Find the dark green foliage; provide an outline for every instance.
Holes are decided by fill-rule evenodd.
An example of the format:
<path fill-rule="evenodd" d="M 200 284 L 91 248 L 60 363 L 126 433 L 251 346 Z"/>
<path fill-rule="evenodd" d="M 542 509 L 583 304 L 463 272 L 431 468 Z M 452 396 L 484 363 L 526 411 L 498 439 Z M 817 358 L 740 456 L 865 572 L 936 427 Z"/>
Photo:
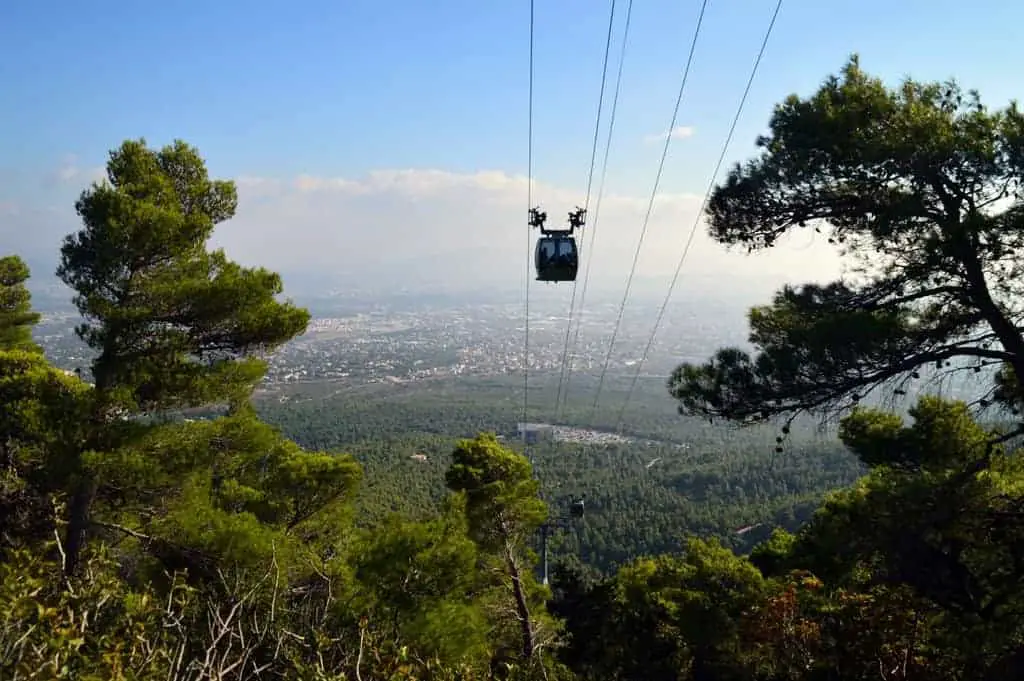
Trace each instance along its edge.
<path fill-rule="evenodd" d="M 40 321 L 40 315 L 31 309 L 31 296 L 24 284 L 30 277 L 29 269 L 22 259 L 15 255 L 0 257 L 0 350 L 24 350 L 41 353 L 41 349 L 32 339 L 32 327 Z"/>
<path fill-rule="evenodd" d="M 706 679 L 744 678 L 737 656 L 741 647 L 739 625 L 741 615 L 759 602 L 765 587 L 763 577 L 750 563 L 715 543 L 693 539 L 688 542 L 683 556 L 677 558 L 666 556 L 638 560 L 620 570 L 606 585 L 592 592 L 588 599 L 589 617 L 569 616 L 570 630 L 575 634 L 571 650 L 587 678 L 649 679 L 654 680 L 683 678 Z"/>
<path fill-rule="evenodd" d="M 724 244 L 764 250 L 793 229 L 827 230 L 855 269 L 855 276 L 831 284 L 784 288 L 770 306 L 755 309 L 750 313 L 751 339 L 758 352 L 752 357 L 739 349 L 723 349 L 708 364 L 679 366 L 669 384 L 685 410 L 737 420 L 762 420 L 778 414 L 848 407 L 882 384 L 899 391 L 926 367 L 948 368 L 953 360 L 968 368 L 993 365 L 1024 372 L 1024 339 L 1013 321 L 1019 314 L 1024 247 L 1024 204 L 1020 179 L 1024 174 L 1024 116 L 1014 104 L 1001 111 L 987 111 L 975 92 L 964 93 L 956 83 L 920 83 L 909 79 L 893 90 L 861 70 L 856 57 L 809 98 L 790 97 L 774 111 L 769 134 L 759 139 L 760 156 L 735 168 L 710 199 L 711 237 Z M 1003 398 L 1012 404 L 1020 397 L 1006 394 Z"/>
<path fill-rule="evenodd" d="M 48 495 L 65 489 L 79 453 L 78 446 L 83 436 L 88 409 L 89 387 L 79 379 L 51 366 L 39 352 L 22 350 L 0 350 L 0 519 L 0 546 L 18 546 L 52 533 L 51 506 Z"/>
<path fill-rule="evenodd" d="M 486 664 L 489 651 L 487 614 L 477 598 L 486 587 L 476 569 L 478 557 L 475 545 L 467 536 L 457 508 L 427 523 L 409 523 L 393 517 L 370 533 L 354 558 L 355 576 L 370 598 L 370 605 L 386 621 L 392 622 L 396 635 L 416 644 L 428 653 L 478 666 Z"/>
<path fill-rule="evenodd" d="M 484 434 L 474 440 L 461 440 L 455 448 L 452 464 L 445 479 L 451 490 L 464 493 L 470 535 L 484 547 L 491 549 L 509 539 L 519 541 L 535 532 L 546 518 L 546 510 L 542 501 L 537 498 L 539 486 L 532 474 L 530 464 L 523 456 L 501 446 L 492 434 Z"/>
<path fill-rule="evenodd" d="M 587 496 L 587 519 L 553 536 L 551 556 L 555 562 L 577 556 L 588 568 L 607 572 L 637 556 L 681 551 L 680 536 L 715 536 L 737 551 L 747 551 L 779 524 L 793 530 L 810 517 L 826 491 L 849 484 L 862 474 L 865 468 L 831 434 L 818 434 L 805 424 L 795 424 L 784 454 L 774 453 L 776 431 L 763 426 L 739 430 L 677 416 L 673 403 L 665 401 L 662 381 L 640 381 L 626 416 L 630 433 L 641 440 L 621 445 L 546 441 L 530 447 L 534 474 L 552 514 L 565 514 L 570 497 Z M 394 512 L 421 519 L 432 517 L 447 492 L 444 477 L 459 436 L 477 422 L 506 433 L 505 443 L 520 452 L 523 443 L 512 435 L 521 406 L 507 400 L 521 381 L 512 378 L 425 382 L 400 387 L 369 386 L 349 395 L 338 382 L 278 386 L 254 399 L 259 414 L 303 446 L 344 450 L 356 457 L 367 473 L 358 498 L 358 523 L 370 527 Z M 597 418 L 613 421 L 629 383 L 609 380 L 609 409 L 598 411 Z M 588 415 L 591 407 L 569 400 L 566 422 Z M 546 408 L 538 399 L 536 419 L 543 420 Z M 739 528 L 760 523 L 755 529 L 738 535 Z"/>
<path fill-rule="evenodd" d="M 962 403 L 949 403 L 936 398 L 924 398 L 909 412 L 918 427 L 908 429 L 903 427 L 902 419 L 890 413 L 858 408 L 843 420 L 840 430 L 840 438 L 867 466 L 883 466 L 914 471 L 942 471 L 963 463 L 966 456 L 970 462 L 978 461 L 989 454 L 989 434 L 980 428 L 971 417 L 966 405 Z"/>
<path fill-rule="evenodd" d="M 683 558 L 640 559 L 589 591 L 571 585 L 555 589 L 564 596 L 555 611 L 565 616 L 572 641 L 565 657 L 584 678 L 749 679 L 906 679 L 1016 679 L 1024 635 L 1022 611 L 1024 471 L 1019 455 L 978 448 L 986 432 L 966 414 L 965 404 L 923 398 L 914 409 L 913 424 L 872 430 L 870 423 L 885 423 L 885 413 L 861 410 L 847 417 L 841 425 L 849 446 L 859 453 L 904 447 L 911 451 L 895 460 L 921 459 L 922 446 L 941 445 L 942 456 L 925 466 L 899 467 L 880 465 L 854 487 L 835 493 L 796 535 L 777 532 L 746 561 L 713 546 L 692 542 Z M 991 457 L 989 469 L 978 471 L 978 456 Z"/>

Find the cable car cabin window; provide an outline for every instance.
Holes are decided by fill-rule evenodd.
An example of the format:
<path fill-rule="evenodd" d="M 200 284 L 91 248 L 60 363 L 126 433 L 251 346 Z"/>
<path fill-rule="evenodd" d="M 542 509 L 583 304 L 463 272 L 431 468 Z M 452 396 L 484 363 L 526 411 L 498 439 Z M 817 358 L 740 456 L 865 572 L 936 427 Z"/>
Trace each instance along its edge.
<path fill-rule="evenodd" d="M 538 281 L 575 281 L 578 267 L 578 253 L 574 237 L 568 236 L 544 236 L 539 239 L 536 247 L 535 260 Z"/>

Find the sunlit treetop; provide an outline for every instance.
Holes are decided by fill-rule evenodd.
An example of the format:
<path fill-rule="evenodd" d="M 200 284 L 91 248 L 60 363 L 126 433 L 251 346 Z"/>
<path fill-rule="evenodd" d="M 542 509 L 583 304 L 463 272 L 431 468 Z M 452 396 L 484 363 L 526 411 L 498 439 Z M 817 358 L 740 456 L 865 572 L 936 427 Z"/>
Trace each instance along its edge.
<path fill-rule="evenodd" d="M 238 203 L 234 182 L 210 179 L 204 161 L 196 149 L 179 141 L 155 151 L 140 140 L 126 142 L 109 154 L 106 182 L 94 184 L 83 193 L 75 205 L 84 227 L 64 241 L 59 275 L 76 293 L 74 301 L 87 322 L 78 329 L 79 336 L 98 353 L 91 369 L 99 391 L 130 408 L 148 411 L 243 399 L 262 378 L 265 370 L 260 354 L 274 349 L 306 329 L 309 312 L 276 298 L 283 291 L 280 276 L 263 268 L 245 268 L 229 260 L 222 250 L 207 250 L 207 243 L 216 225 L 233 217 Z"/>

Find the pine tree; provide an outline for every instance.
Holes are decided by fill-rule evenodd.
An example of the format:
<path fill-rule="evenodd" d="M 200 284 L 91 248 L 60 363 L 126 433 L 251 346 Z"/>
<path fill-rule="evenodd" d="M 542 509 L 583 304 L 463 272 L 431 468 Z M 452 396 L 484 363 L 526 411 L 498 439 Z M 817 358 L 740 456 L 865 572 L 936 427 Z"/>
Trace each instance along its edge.
<path fill-rule="evenodd" d="M 106 182 L 92 184 L 78 199 L 75 207 L 85 226 L 64 240 L 58 276 L 75 291 L 74 303 L 86 320 L 76 332 L 97 354 L 91 368 L 95 383 L 94 402 L 86 451 L 105 452 L 122 446 L 138 426 L 121 421 L 123 416 L 216 404 L 242 405 L 264 375 L 267 365 L 260 355 L 273 350 L 305 330 L 310 316 L 306 310 L 276 299 L 283 287 L 279 275 L 262 268 L 245 268 L 230 261 L 222 250 L 207 250 L 206 244 L 217 224 L 233 217 L 238 203 L 234 182 L 210 179 L 204 162 L 196 149 L 179 140 L 157 151 L 141 140 L 127 141 L 109 155 Z M 86 465 L 80 465 L 69 510 L 66 571 L 74 572 L 84 542 L 97 481 Z"/>
<path fill-rule="evenodd" d="M 782 288 L 770 304 L 752 309 L 749 318 L 754 355 L 740 348 L 723 348 L 704 364 L 682 364 L 670 379 L 670 390 L 686 412 L 741 422 L 760 421 L 801 412 L 843 412 L 880 388 L 906 394 L 928 371 L 937 374 L 999 367 L 997 398 L 1018 411 L 1024 400 L 1015 377 L 1024 375 L 1024 337 L 1020 325 L 1024 264 L 1024 112 L 1014 103 L 998 111 L 985 108 L 976 91 L 964 91 L 958 84 L 908 80 L 893 88 L 863 71 L 856 56 L 809 97 L 790 96 L 776 107 L 756 158 L 735 166 L 708 203 L 709 233 L 718 243 L 755 250 L 769 249 L 788 233 L 814 228 L 838 246 L 852 274 L 834 282 Z"/>
<path fill-rule="evenodd" d="M 521 657 L 530 661 L 538 647 L 538 618 L 531 613 L 528 572 L 525 558 L 527 542 L 548 516 L 546 505 L 538 498 L 539 484 L 533 477 L 529 461 L 523 456 L 501 445 L 493 434 L 485 433 L 472 440 L 459 440 L 453 454 L 452 463 L 446 474 L 447 485 L 452 491 L 463 494 L 469 535 L 482 551 L 493 554 L 505 571 L 512 593 L 517 623 L 520 631 Z"/>
<path fill-rule="evenodd" d="M 32 327 L 40 321 L 40 315 L 31 309 L 31 296 L 25 285 L 30 275 L 30 270 L 21 258 L 15 254 L 0 258 L 0 349 L 11 350 L 25 350 L 35 352 L 42 352 L 41 348 L 32 340 Z"/>

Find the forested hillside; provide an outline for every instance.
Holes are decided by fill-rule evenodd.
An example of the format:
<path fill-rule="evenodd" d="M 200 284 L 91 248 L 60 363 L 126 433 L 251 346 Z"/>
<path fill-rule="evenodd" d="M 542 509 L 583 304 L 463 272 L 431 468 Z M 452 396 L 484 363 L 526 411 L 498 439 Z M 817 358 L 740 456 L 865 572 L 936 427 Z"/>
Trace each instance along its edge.
<path fill-rule="evenodd" d="M 301 445 L 350 452 L 364 468 L 364 482 L 356 501 L 360 521 L 377 522 L 393 511 L 421 519 L 435 513 L 446 492 L 444 477 L 456 441 L 484 429 L 504 436 L 508 447 L 528 455 L 552 513 L 566 514 L 570 499 L 586 497 L 587 520 L 552 538 L 552 557 L 603 570 L 638 556 L 681 551 L 687 535 L 714 536 L 743 552 L 770 534 L 773 525 L 793 530 L 810 517 L 826 491 L 852 483 L 864 470 L 831 432 L 821 432 L 806 418 L 783 452 L 776 452 L 777 426 L 738 428 L 680 416 L 666 395 L 663 381 L 646 381 L 636 392 L 625 417 L 623 434 L 636 439 L 628 442 L 560 441 L 545 438 L 525 449 L 515 430 L 520 411 L 521 379 L 506 378 L 431 381 L 393 386 L 379 384 L 342 390 L 332 383 L 278 386 L 255 397 L 259 414 Z M 554 400 L 556 376 L 549 387 L 538 377 L 533 380 L 538 398 L 531 406 L 530 420 L 543 421 L 555 408 L 540 399 Z M 628 386 L 608 382 L 606 408 L 597 414 L 606 418 L 608 433 Z M 567 424 L 584 422 L 591 408 L 582 402 L 574 409 L 572 402 L 560 419 Z M 579 379 L 580 393 L 590 395 L 584 378 Z M 759 526 L 741 534 L 736 530 L 751 525 Z"/>
<path fill-rule="evenodd" d="M 863 265 L 861 275 L 827 285 L 789 286 L 749 315 L 753 351 L 723 348 L 705 363 L 680 365 L 659 408 L 649 390 L 630 417 L 629 446 L 538 444 L 525 457 L 504 434 L 515 418 L 503 382 L 339 392 L 328 384 L 256 394 L 268 368 L 265 357 L 307 329 L 309 312 L 285 299 L 277 273 L 239 265 L 206 243 L 238 207 L 234 182 L 211 179 L 197 150 L 180 141 L 156 150 L 131 139 L 110 152 L 106 180 L 86 188 L 75 206 L 83 226 L 63 242 L 59 271 L 85 321 L 77 332 L 94 353 L 88 381 L 53 366 L 34 340 L 28 269 L 15 253 L 0 262 L 0 679 L 123 680 L 340 679 L 819 680 L 914 679 L 1016 681 L 1024 668 L 1024 465 L 1015 444 L 1024 424 L 993 425 L 992 407 L 1015 417 L 1024 402 L 1024 332 L 1020 305 L 1024 267 L 1024 116 L 1015 105 L 992 112 L 954 84 L 906 82 L 895 89 L 861 71 L 855 58 L 807 98 L 792 96 L 776 108 L 756 158 L 733 169 L 708 203 L 710 233 L 722 243 L 767 249 L 791 229 L 820 229 Z M 917 398 L 906 416 L 861 404 L 872 390 L 904 391 L 928 369 L 993 373 L 989 391 L 970 404 L 934 397 Z M 582 494 L 588 503 L 571 521 L 562 550 L 609 571 L 602 576 L 563 565 L 549 587 L 536 579 L 536 536 Z M 719 534 L 740 549 L 736 522 L 785 524 L 743 556 L 709 535 Z M 809 431 L 814 418 L 836 418 L 845 452 Z M 839 484 L 800 529 L 807 502 Z M 678 406 L 677 426 L 664 418 Z"/>

